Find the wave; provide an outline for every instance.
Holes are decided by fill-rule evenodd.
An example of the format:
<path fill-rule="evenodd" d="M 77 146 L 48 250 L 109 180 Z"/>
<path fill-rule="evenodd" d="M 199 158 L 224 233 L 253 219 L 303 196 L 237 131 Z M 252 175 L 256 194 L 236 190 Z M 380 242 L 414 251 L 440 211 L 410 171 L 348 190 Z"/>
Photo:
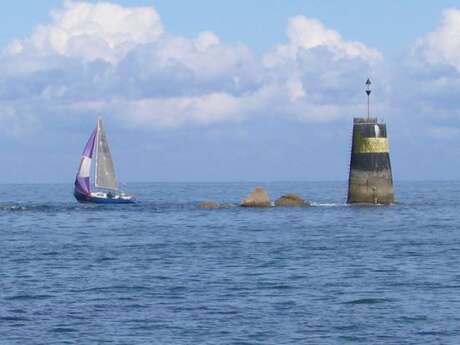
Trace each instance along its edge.
<path fill-rule="evenodd" d="M 5 300 L 9 300 L 13 301 L 18 300 L 26 300 L 24 301 L 31 300 L 37 300 L 48 299 L 54 297 L 51 295 L 43 294 L 35 295 L 25 294 L 21 294 L 19 295 L 15 295 L 7 297 L 4 297 Z"/>
<path fill-rule="evenodd" d="M 49 205 L 41 204 L 4 204 L 0 205 L 0 211 L 18 212 L 31 211 L 48 211 L 53 209 L 54 208 Z"/>
<path fill-rule="evenodd" d="M 70 213 L 74 212 L 78 213 L 85 212 L 109 212 L 113 211 L 132 212 L 137 212 L 142 211 L 155 213 L 189 211 L 200 210 L 204 210 L 198 201 L 180 202 L 163 202 L 141 201 L 134 204 L 116 205 L 104 204 L 93 204 L 67 203 L 0 203 L 0 213 L 47 213 L 51 214 L 56 213 Z M 237 205 L 230 203 L 221 203 L 217 209 L 232 209 L 237 207 Z"/>
<path fill-rule="evenodd" d="M 189 211 L 226 210 L 245 209 L 239 207 L 239 203 L 229 202 L 218 203 L 216 207 L 207 208 L 202 206 L 200 201 L 182 201 L 177 202 L 159 201 L 140 201 L 134 204 L 119 205 L 87 204 L 83 204 L 70 202 L 56 203 L 23 203 L 19 202 L 13 203 L 0 203 L 0 213 L 15 213 L 28 212 L 47 213 L 98 212 L 102 211 L 107 212 L 113 211 L 132 212 L 136 212 L 143 211 L 156 213 Z M 323 202 L 311 202 L 311 207 L 326 208 L 339 208 L 350 207 L 350 205 L 345 203 Z M 365 205 L 369 207 L 378 207 L 382 205 Z"/>
<path fill-rule="evenodd" d="M 24 203 L 26 204 L 18 203 L 12 204 L 0 204 L 0 212 L 40 212 L 44 213 L 62 211 L 70 211 L 82 209 L 77 205 L 72 205 L 46 204 Z"/>
<path fill-rule="evenodd" d="M 344 203 L 322 203 L 312 202 L 311 205 L 313 207 L 348 207 L 351 205 Z"/>
<path fill-rule="evenodd" d="M 357 305 L 364 304 L 377 304 L 382 303 L 393 302 L 394 300 L 395 299 L 385 298 L 359 298 L 361 299 L 356 299 L 344 302 L 342 303 L 345 304 Z"/>

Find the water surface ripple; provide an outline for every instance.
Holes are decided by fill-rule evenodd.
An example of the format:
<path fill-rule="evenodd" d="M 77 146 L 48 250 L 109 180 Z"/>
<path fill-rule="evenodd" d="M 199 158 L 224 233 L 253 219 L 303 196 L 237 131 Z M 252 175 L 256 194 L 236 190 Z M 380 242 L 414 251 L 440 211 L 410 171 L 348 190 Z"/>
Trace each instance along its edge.
<path fill-rule="evenodd" d="M 333 344 L 460 344 L 460 182 L 404 182 L 396 186 L 399 203 L 388 207 L 349 207 L 344 204 L 346 183 L 260 183 L 275 198 L 286 192 L 297 192 L 313 202 L 315 207 L 304 209 L 244 209 L 236 207 L 214 210 L 201 210 L 196 206 L 200 201 L 210 199 L 236 204 L 258 183 L 177 183 L 131 184 L 128 189 L 142 200 L 139 204 L 122 206 L 82 205 L 74 202 L 68 185 L 0 185 L 0 344 Z"/>

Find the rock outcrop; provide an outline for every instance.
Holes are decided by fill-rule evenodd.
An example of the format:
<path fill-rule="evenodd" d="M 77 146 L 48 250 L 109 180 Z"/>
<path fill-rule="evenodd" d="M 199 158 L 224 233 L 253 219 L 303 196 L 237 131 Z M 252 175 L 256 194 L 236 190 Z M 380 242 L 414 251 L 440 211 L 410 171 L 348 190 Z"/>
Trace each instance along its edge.
<path fill-rule="evenodd" d="M 308 207 L 311 205 L 307 202 L 305 202 L 305 200 L 298 195 L 293 193 L 289 193 L 287 194 L 282 196 L 278 199 L 275 202 L 275 206 L 280 207 Z"/>
<path fill-rule="evenodd" d="M 268 194 L 264 189 L 260 187 L 256 187 L 249 195 L 248 197 L 242 200 L 240 206 L 245 207 L 271 207 L 272 205 L 270 198 Z"/>

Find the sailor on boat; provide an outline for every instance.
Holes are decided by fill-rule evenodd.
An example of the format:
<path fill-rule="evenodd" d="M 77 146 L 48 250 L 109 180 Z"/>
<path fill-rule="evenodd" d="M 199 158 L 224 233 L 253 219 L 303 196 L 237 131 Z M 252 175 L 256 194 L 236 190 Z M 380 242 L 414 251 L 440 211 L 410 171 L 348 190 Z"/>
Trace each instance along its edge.
<path fill-rule="evenodd" d="M 131 203 L 135 202 L 135 198 L 131 195 L 126 194 L 119 189 L 118 183 L 116 178 L 114 166 L 105 131 L 102 124 L 102 120 L 98 118 L 96 127 L 89 138 L 82 154 L 80 163 L 75 182 L 74 195 L 79 202 L 90 203 L 99 203 L 114 204 Z M 93 154 L 95 165 L 93 168 Z M 94 180 L 94 187 L 91 185 Z"/>

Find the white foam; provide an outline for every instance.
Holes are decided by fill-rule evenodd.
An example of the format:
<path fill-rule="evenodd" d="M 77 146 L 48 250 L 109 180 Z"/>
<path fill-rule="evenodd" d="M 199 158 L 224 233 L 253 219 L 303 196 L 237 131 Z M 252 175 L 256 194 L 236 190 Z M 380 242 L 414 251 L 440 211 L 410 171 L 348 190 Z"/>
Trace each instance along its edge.
<path fill-rule="evenodd" d="M 343 203 L 317 203 L 313 202 L 312 201 L 311 206 L 318 207 L 347 207 L 350 205 Z"/>

